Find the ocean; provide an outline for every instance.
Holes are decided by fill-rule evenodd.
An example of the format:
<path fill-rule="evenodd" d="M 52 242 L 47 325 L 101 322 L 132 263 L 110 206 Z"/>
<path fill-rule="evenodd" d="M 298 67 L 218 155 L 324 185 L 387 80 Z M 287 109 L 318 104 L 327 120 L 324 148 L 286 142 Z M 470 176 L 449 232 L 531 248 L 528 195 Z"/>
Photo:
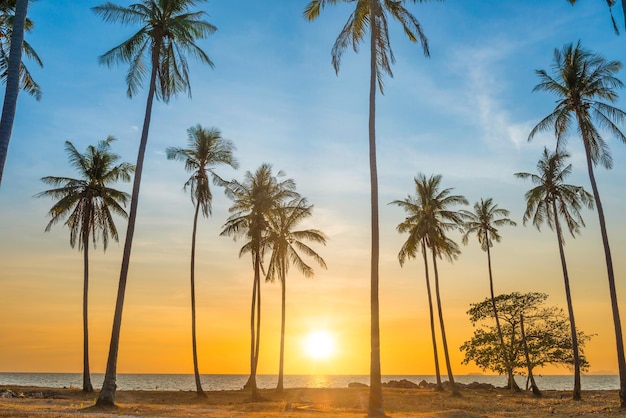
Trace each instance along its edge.
<path fill-rule="evenodd" d="M 147 390 L 190 391 L 195 390 L 194 376 L 190 374 L 118 374 L 117 379 L 118 390 Z M 78 373 L 0 373 L 0 385 L 31 386 L 66 388 L 82 388 L 82 374 Z M 284 380 L 284 388 L 345 388 L 352 382 L 369 384 L 369 375 L 330 375 L 326 376 L 304 375 L 285 375 Z M 240 390 L 246 382 L 249 375 L 223 374 L 201 374 L 203 389 L 215 391 L 222 390 Z M 619 389 L 619 380 L 617 375 L 582 375 L 581 380 L 582 390 L 612 390 Z M 541 390 L 571 390 L 573 386 L 573 375 L 538 375 L 535 380 Z M 455 375 L 455 381 L 465 384 L 475 382 L 488 383 L 498 386 L 504 386 L 507 379 L 503 376 L 479 375 Z M 433 375 L 389 375 L 382 378 L 383 382 L 405 379 L 417 383 L 423 380 L 434 383 L 436 381 Z M 275 388 L 277 380 L 277 375 L 257 375 L 257 384 L 259 388 Z M 105 374 L 93 373 L 91 377 L 94 388 L 100 388 Z M 521 388 L 525 387 L 526 380 L 524 376 L 517 376 L 516 380 Z M 442 376 L 443 381 L 447 380 L 447 376 Z"/>

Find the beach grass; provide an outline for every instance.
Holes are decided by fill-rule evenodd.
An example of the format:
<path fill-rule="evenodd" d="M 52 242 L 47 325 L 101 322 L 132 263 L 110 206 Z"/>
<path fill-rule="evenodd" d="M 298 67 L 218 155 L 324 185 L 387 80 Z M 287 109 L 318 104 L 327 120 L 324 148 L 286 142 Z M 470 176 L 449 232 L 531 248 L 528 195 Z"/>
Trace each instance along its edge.
<path fill-rule="evenodd" d="M 368 388 L 322 389 L 286 389 L 281 395 L 272 390 L 260 390 L 261 394 L 266 400 L 262 402 L 251 402 L 247 391 L 219 391 L 207 392 L 207 398 L 201 398 L 191 391 L 117 391 L 117 406 L 112 408 L 94 407 L 96 395 L 85 393 L 78 389 L 63 389 L 13 386 L 0 386 L 0 393 L 10 390 L 18 397 L 0 398 L 0 417 L 35 417 L 42 418 L 71 416 L 108 417 L 122 416 L 126 417 L 143 416 L 174 417 L 277 417 L 283 418 L 322 417 L 352 418 L 365 416 L 368 397 Z M 385 412 L 392 417 L 498 418 L 503 417 L 609 417 L 626 416 L 626 411 L 619 410 L 619 399 L 617 390 L 597 391 L 583 391 L 582 401 L 571 400 L 571 392 L 561 391 L 545 391 L 542 397 L 537 397 L 526 391 L 514 393 L 502 388 L 463 390 L 462 397 L 453 397 L 447 392 L 438 392 L 428 389 L 404 389 L 384 388 Z"/>

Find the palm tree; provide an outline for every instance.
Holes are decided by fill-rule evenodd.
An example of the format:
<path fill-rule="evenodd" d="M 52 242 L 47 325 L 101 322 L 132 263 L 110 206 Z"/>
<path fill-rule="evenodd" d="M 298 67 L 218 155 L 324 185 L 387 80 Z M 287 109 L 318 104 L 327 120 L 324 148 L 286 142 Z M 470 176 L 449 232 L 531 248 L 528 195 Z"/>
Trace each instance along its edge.
<path fill-rule="evenodd" d="M 470 234 L 476 234 L 477 238 L 482 250 L 487 253 L 490 293 L 492 306 L 502 350 L 504 363 L 507 370 L 509 388 L 513 391 L 518 391 L 520 388 L 515 381 L 510 359 L 506 358 L 504 347 L 504 340 L 497 311 L 494 292 L 491 262 L 491 253 L 490 249 L 493 245 L 493 241 L 500 242 L 501 238 L 496 228 L 504 226 L 516 226 L 516 223 L 508 218 L 509 211 L 498 207 L 491 198 L 484 200 L 482 199 L 474 204 L 474 212 L 464 210 L 460 212 L 465 219 L 464 224 L 465 231 L 462 238 L 463 244 L 467 245 Z"/>
<path fill-rule="evenodd" d="M 139 24 L 143 25 L 133 36 L 100 57 L 100 62 L 109 66 L 116 62 L 128 62 L 130 67 L 126 77 L 127 95 L 131 97 L 137 94 L 149 72 L 149 84 L 145 114 L 137 159 L 136 172 L 133 184 L 128 226 L 125 240 L 111 340 L 104 382 L 96 405 L 114 405 L 116 370 L 124 298 L 134 231 L 144 158 L 147 142 L 154 97 L 168 103 L 171 97 L 183 92 L 191 93 L 187 60 L 185 53 L 192 55 L 208 65 L 214 66 L 206 53 L 196 45 L 195 40 L 205 38 L 216 30 L 214 26 L 202 19 L 204 12 L 193 12 L 188 10 L 202 0 L 142 0 L 125 8 L 109 2 L 91 9 L 107 22 L 119 22 L 125 24 Z"/>
<path fill-rule="evenodd" d="M 73 249 L 78 242 L 78 249 L 83 252 L 84 270 L 83 294 L 83 392 L 93 392 L 93 387 L 90 378 L 89 366 L 88 311 L 89 260 L 88 253 L 90 237 L 95 249 L 97 241 L 102 240 L 104 250 L 106 250 L 110 235 L 117 243 L 119 234 L 113 220 L 112 213 L 127 219 L 127 214 L 123 208 L 130 198 L 128 194 L 109 187 L 110 184 L 120 180 L 128 182 L 135 167 L 128 163 L 115 164 L 120 157 L 110 151 L 110 145 L 116 138 L 110 137 L 94 146 L 89 146 L 84 154 L 79 153 L 71 142 L 65 141 L 65 149 L 69 155 L 69 163 L 80 173 L 80 178 L 46 176 L 40 180 L 54 188 L 37 194 L 34 197 L 47 197 L 57 200 L 48 213 L 51 218 L 45 229 L 47 233 L 53 225 L 61 221 L 70 228 L 70 244 Z"/>
<path fill-rule="evenodd" d="M 442 391 L 443 389 L 439 364 L 435 328 L 434 315 L 430 283 L 426 243 L 427 233 L 424 223 L 423 209 L 417 198 L 410 195 L 403 200 L 396 200 L 390 203 L 402 207 L 408 215 L 396 228 L 399 233 L 408 233 L 409 235 L 399 252 L 398 257 L 399 262 L 402 267 L 407 259 L 416 258 L 416 254 L 421 248 L 424 264 L 429 310 L 431 337 L 433 348 L 435 372 L 436 376 L 436 391 Z"/>
<path fill-rule="evenodd" d="M 316 19 L 327 4 L 333 5 L 342 2 L 355 4 L 354 10 L 338 36 L 332 50 L 332 64 L 338 73 L 342 54 L 349 45 L 357 52 L 360 43 L 364 41 L 369 27 L 370 61 L 369 105 L 369 155 L 371 198 L 371 344 L 369 415 L 384 415 L 380 365 L 379 297 L 378 287 L 379 277 L 379 231 L 378 188 L 375 131 L 375 115 L 376 83 L 383 94 L 383 79 L 385 74 L 392 76 L 391 66 L 395 61 L 390 41 L 388 27 L 388 15 L 399 22 L 410 41 L 420 42 L 425 56 L 429 56 L 428 43 L 419 22 L 404 6 L 405 0 L 390 1 L 384 0 L 311 0 L 305 9 L 304 16 L 310 21 Z"/>
<path fill-rule="evenodd" d="M 239 165 L 233 155 L 234 146 L 232 142 L 221 137 L 220 131 L 214 128 L 207 129 L 197 125 L 188 129 L 188 148 L 169 147 L 166 151 L 167 158 L 184 162 L 186 171 L 192 174 L 184 185 L 184 189 L 190 188 L 191 199 L 195 207 L 192 235 L 190 277 L 191 283 L 192 335 L 192 349 L 196 387 L 198 395 L 206 396 L 201 385 L 197 355 L 196 332 L 195 285 L 195 258 L 197 223 L 200 210 L 205 218 L 211 214 L 212 195 L 209 183 L 209 173 L 215 185 L 224 185 L 225 181 L 214 172 L 214 167 L 220 164 L 226 164 L 236 169 Z"/>
<path fill-rule="evenodd" d="M 570 155 L 558 150 L 552 154 L 545 147 L 542 156 L 537 165 L 537 174 L 522 172 L 514 174 L 517 178 L 530 179 L 535 186 L 525 194 L 527 206 L 523 219 L 524 226 L 530 219 L 539 231 L 544 221 L 552 229 L 556 230 L 557 239 L 564 281 L 570 323 L 574 365 L 574 387 L 573 398 L 577 400 L 581 399 L 580 362 L 576 328 L 568 274 L 564 250 L 563 235 L 559 218 L 563 219 L 569 231 L 573 237 L 580 232 L 580 226 L 585 226 L 580 210 L 584 207 L 593 209 L 593 196 L 582 187 L 567 184 L 563 181 L 571 172 L 572 168 L 571 164 L 565 165 L 565 161 Z"/>
<path fill-rule="evenodd" d="M 225 236 L 232 236 L 236 239 L 244 236 L 247 240 L 240 250 L 239 257 L 249 252 L 252 257 L 254 275 L 251 308 L 250 329 L 251 333 L 250 376 L 246 386 L 251 389 L 251 396 L 254 401 L 260 399 L 256 383 L 256 375 L 260 344 L 261 296 L 260 279 L 262 260 L 267 247 L 267 238 L 271 219 L 279 208 L 282 202 L 299 197 L 295 190 L 295 182 L 291 179 L 278 181 L 278 177 L 285 176 L 281 171 L 274 177 L 270 164 L 262 164 L 255 173 L 246 172 L 243 183 L 233 180 L 227 184 L 226 194 L 233 200 L 233 204 L 229 209 L 230 215 L 220 235 Z"/>
<path fill-rule="evenodd" d="M 325 261 L 313 249 L 303 242 L 305 240 L 325 245 L 327 238 L 323 232 L 315 229 L 293 230 L 301 222 L 312 215 L 313 206 L 308 204 L 305 198 L 299 197 L 289 202 L 282 202 L 278 208 L 269 219 L 269 229 L 266 240 L 267 246 L 271 248 L 271 256 L 267 270 L 266 281 L 274 282 L 277 278 L 281 285 L 281 331 L 278 381 L 276 391 L 283 392 L 285 323 L 286 313 L 286 279 L 291 263 L 306 277 L 312 277 L 314 273 L 312 267 L 306 264 L 299 253 L 300 252 L 312 258 L 323 268 L 327 268 Z"/>
<path fill-rule="evenodd" d="M 612 168 L 612 160 L 608 146 L 595 125 L 605 129 L 625 143 L 626 137 L 618 127 L 617 123 L 623 122 L 626 116 L 625 112 L 611 105 L 619 98 L 615 89 L 623 87 L 623 83 L 613 75 L 623 67 L 619 61 L 609 61 L 582 48 L 579 43 L 575 46 L 571 44 L 565 45 L 562 50 L 554 49 L 553 76 L 542 70 L 535 71 L 542 81 L 532 91 L 543 90 L 554 93 L 559 97 L 555 110 L 536 125 L 529 135 L 529 141 L 539 132 L 545 130 L 553 130 L 557 140 L 557 149 L 561 148 L 574 125 L 581 137 L 585 151 L 588 173 L 597 210 L 605 256 L 616 339 L 616 347 L 620 380 L 620 406 L 626 408 L 626 363 L 613 266 L 603 208 L 595 178 L 593 167 L 599 163 L 606 168 Z"/>
<path fill-rule="evenodd" d="M 451 262 L 458 257 L 460 251 L 456 243 L 446 236 L 446 232 L 458 228 L 461 222 L 461 218 L 458 212 L 448 208 L 455 205 L 468 204 L 467 200 L 462 195 L 451 195 L 451 187 L 440 191 L 441 175 L 432 175 L 428 178 L 421 173 L 415 178 L 416 192 L 415 202 L 421 209 L 421 220 L 425 242 L 431 251 L 435 281 L 435 291 L 445 362 L 453 396 L 459 396 L 460 392 L 455 382 L 451 366 L 441 300 L 437 259 L 445 258 Z"/>

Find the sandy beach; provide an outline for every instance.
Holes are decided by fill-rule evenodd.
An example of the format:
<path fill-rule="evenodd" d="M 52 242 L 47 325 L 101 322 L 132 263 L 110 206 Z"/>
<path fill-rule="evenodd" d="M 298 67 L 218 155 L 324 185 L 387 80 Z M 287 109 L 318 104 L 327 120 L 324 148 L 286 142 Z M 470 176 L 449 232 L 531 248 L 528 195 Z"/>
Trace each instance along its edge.
<path fill-rule="evenodd" d="M 9 389 L 16 397 L 0 397 L 0 417 L 53 417 L 76 416 L 102 417 L 121 416 L 129 417 L 142 416 L 175 417 L 274 417 L 337 417 L 348 418 L 365 416 L 368 396 L 368 388 L 324 389 L 287 389 L 280 395 L 271 390 L 260 390 L 265 402 L 250 402 L 248 391 L 223 391 L 207 392 L 207 398 L 202 398 L 189 391 L 117 391 L 117 406 L 113 408 L 98 408 L 93 406 L 96 395 L 83 393 L 80 389 L 65 389 L 30 387 L 14 387 L 0 386 L 0 394 L 6 395 Z M 542 397 L 536 397 L 526 391 L 511 394 L 507 389 L 464 389 L 461 397 L 453 397 L 447 392 L 436 392 L 429 389 L 400 389 L 384 388 L 385 411 L 388 415 L 394 417 L 444 417 L 449 418 L 482 417 L 492 418 L 507 417 L 609 417 L 626 416 L 626 411 L 619 411 L 618 391 L 583 391 L 583 401 L 573 401 L 568 391 L 545 391 Z"/>

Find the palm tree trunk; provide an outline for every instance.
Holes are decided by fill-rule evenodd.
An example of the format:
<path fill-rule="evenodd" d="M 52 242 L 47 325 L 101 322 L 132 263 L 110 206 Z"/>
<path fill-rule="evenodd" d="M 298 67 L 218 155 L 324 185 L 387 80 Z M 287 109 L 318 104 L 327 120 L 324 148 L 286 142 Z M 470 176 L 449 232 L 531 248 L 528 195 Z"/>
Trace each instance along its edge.
<path fill-rule="evenodd" d="M 515 381 L 512 369 L 511 363 L 506 355 L 506 351 L 503 336 L 496 305 L 492 274 L 492 270 L 488 237 L 487 231 L 485 229 L 485 241 L 487 244 L 488 270 L 489 274 L 490 291 L 492 307 L 497 328 L 503 359 L 508 377 L 508 385 L 511 391 L 519 391 L 520 389 Z"/>
<path fill-rule="evenodd" d="M 571 330 L 572 344 L 574 363 L 574 381 L 573 400 L 581 400 L 581 386 L 580 363 L 577 333 L 574 316 L 573 306 L 568 273 L 562 239 L 562 235 L 556 204 L 553 200 L 552 206 L 556 228 L 557 239 L 558 243 L 560 257 L 563 273 L 567 304 Z"/>
<path fill-rule="evenodd" d="M 541 392 L 536 384 L 532 370 L 532 365 L 530 360 L 530 356 L 527 343 L 524 326 L 524 319 L 523 314 L 520 314 L 520 323 L 521 333 L 523 344 L 528 373 L 528 377 L 531 383 L 531 387 L 534 395 L 537 396 L 542 396 Z"/>
<path fill-rule="evenodd" d="M 428 299 L 430 320 L 431 335 L 433 348 L 434 357 L 434 361 L 436 376 L 436 391 L 443 391 L 443 385 L 442 387 L 440 368 L 438 358 L 438 354 L 436 338 L 434 316 L 432 298 L 432 291 L 431 293 L 429 274 L 427 256 L 427 251 L 424 239 L 422 239 L 422 250 L 424 262 L 426 283 Z"/>
<path fill-rule="evenodd" d="M 276 390 L 278 393 L 282 393 L 284 388 L 284 347 L 285 333 L 286 311 L 286 275 L 283 267 L 282 269 L 281 274 L 281 329 L 280 348 L 279 369 L 279 373 L 277 386 Z"/>
<path fill-rule="evenodd" d="M 251 308 L 250 327 L 251 338 L 250 349 L 250 366 L 251 372 L 248 380 L 244 387 L 251 390 L 251 398 L 254 400 L 258 399 L 258 391 L 256 383 L 257 354 L 257 350 L 255 342 L 257 341 L 256 334 L 256 328 L 255 323 L 257 308 L 257 294 L 260 289 L 259 287 L 260 277 L 260 269 L 259 252 L 258 248 L 254 252 L 254 276 L 252 298 Z"/>
<path fill-rule="evenodd" d="M 7 69 L 6 87 L 0 123 L 0 185 L 1 182 L 7 155 L 8 147 L 12 132 L 13 123 L 16 111 L 17 100 L 20 87 L 20 68 L 22 60 L 22 49 L 24 37 L 24 28 L 27 14 L 28 4 L 28 0 L 17 0 L 16 2 L 14 19 L 10 42 L 11 42 Z"/>
<path fill-rule="evenodd" d="M 439 318 L 442 337 L 442 342 L 444 350 L 444 354 L 448 375 L 449 380 L 453 396 L 461 396 L 461 394 L 455 383 L 450 361 L 446 335 L 440 295 L 439 286 L 438 272 L 435 251 L 431 249 L 432 253 L 432 257 L 434 269 L 435 279 L 435 287 Z"/>
<path fill-rule="evenodd" d="M 117 359 L 125 292 L 136 219 L 139 194 L 145 152 L 147 144 L 153 101 L 156 88 L 157 61 L 160 45 L 154 45 L 152 55 L 152 67 L 145 114 L 136 166 L 126 235 L 123 254 L 112 332 L 104 381 L 96 405 L 103 406 L 113 406 L 115 400 Z"/>
<path fill-rule="evenodd" d="M 619 375 L 620 387 L 619 393 L 620 399 L 620 408 L 626 408 L 626 362 L 619 309 L 611 254 L 604 214 L 595 178 L 589 145 L 587 139 L 583 137 L 583 141 L 586 155 L 588 172 L 598 214 L 605 257 L 609 286 L 615 333 Z M 584 126 L 581 122 L 581 118 L 579 116 L 579 126 Z"/>
<path fill-rule="evenodd" d="M 192 238 L 190 272 L 191 297 L 192 331 L 192 346 L 194 369 L 194 373 L 197 392 L 197 395 L 207 397 L 201 385 L 198 363 L 196 333 L 196 312 L 195 289 L 195 255 L 196 243 L 197 223 L 200 205 L 200 201 L 198 198 L 196 205 L 194 216 Z"/>
<path fill-rule="evenodd" d="M 376 73 L 376 41 L 378 34 L 378 25 L 376 20 L 378 0 L 370 0 L 370 20 L 371 34 L 370 45 L 370 77 L 369 110 L 369 153 L 371 196 L 371 297 L 370 301 L 371 307 L 371 348 L 370 371 L 370 391 L 368 411 L 368 416 L 385 416 L 383 402 L 381 375 L 380 350 L 379 287 L 379 230 L 377 166 L 376 157 L 375 127 Z"/>
<path fill-rule="evenodd" d="M 89 241 L 89 235 L 88 232 L 83 234 L 83 244 L 84 272 L 83 297 L 83 332 L 84 336 L 83 347 L 83 392 L 93 392 L 93 387 L 90 379 L 89 356 L 89 345 L 88 322 L 88 294 L 89 272 L 89 259 L 88 255 Z"/>

